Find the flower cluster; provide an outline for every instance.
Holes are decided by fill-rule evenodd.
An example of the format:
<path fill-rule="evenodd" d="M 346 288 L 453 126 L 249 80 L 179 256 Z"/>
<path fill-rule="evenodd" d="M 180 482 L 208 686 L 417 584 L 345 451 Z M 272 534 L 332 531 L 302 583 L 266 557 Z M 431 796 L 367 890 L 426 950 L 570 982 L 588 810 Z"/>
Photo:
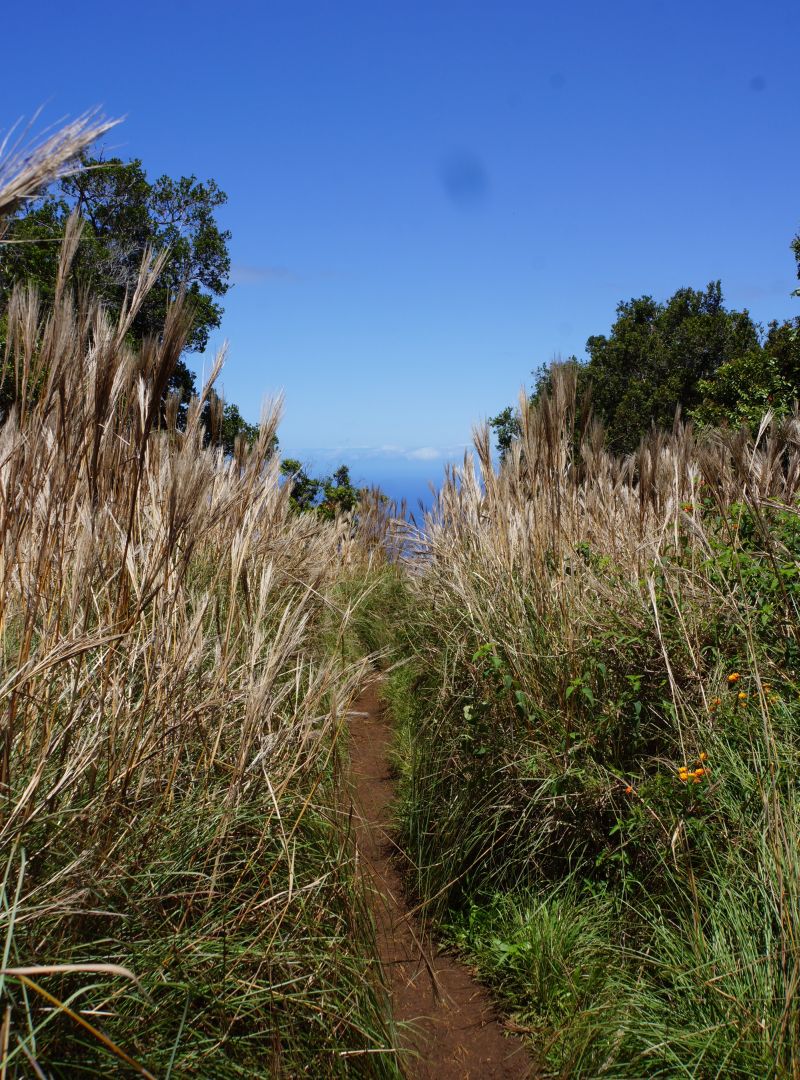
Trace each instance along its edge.
<path fill-rule="evenodd" d="M 736 691 L 735 700 L 738 705 L 744 707 L 750 699 L 750 694 L 744 690 L 738 689 L 742 678 L 741 672 L 734 671 L 727 675 L 727 682 L 730 690 Z M 779 700 L 778 696 L 773 690 L 769 683 L 765 682 L 762 684 L 763 694 L 767 702 L 771 704 Z M 708 703 L 708 708 L 711 713 L 715 712 L 723 703 L 721 697 L 715 697 Z"/>
<path fill-rule="evenodd" d="M 706 765 L 708 756 L 704 751 L 698 755 L 696 767 L 691 771 L 687 766 L 681 766 L 678 770 L 678 778 L 684 783 L 692 782 L 695 784 L 699 784 L 709 771 L 707 764 Z"/>

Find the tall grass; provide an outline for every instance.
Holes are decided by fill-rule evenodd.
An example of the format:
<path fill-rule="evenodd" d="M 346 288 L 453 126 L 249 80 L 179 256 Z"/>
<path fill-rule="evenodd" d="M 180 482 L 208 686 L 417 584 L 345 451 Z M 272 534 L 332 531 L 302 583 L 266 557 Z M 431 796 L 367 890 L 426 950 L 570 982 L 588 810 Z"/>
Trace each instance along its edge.
<path fill-rule="evenodd" d="M 149 255 L 120 318 L 112 320 L 93 297 L 71 292 L 69 266 L 82 232 L 76 218 L 66 232 L 54 305 L 43 311 L 34 289 L 18 288 L 10 299 L 3 377 L 13 383 L 14 404 L 0 428 L 0 833 L 3 864 L 0 868 L 0 1071 L 3 1077 L 129 1075 L 181 1077 L 396 1075 L 390 1014 L 374 957 L 371 920 L 355 867 L 342 784 L 340 737 L 365 665 L 345 662 L 335 644 L 345 634 L 349 613 L 331 599 L 341 565 L 359 558 L 349 525 L 291 514 L 272 444 L 280 406 L 266 409 L 255 446 L 237 445 L 231 457 L 206 447 L 200 417 L 222 357 L 201 397 L 191 403 L 185 430 L 176 429 L 177 401 L 162 405 L 167 380 L 185 344 L 192 316 L 183 300 L 172 305 L 159 338 L 132 346 L 128 329 L 167 255 Z M 7 212 L 70 159 L 58 140 L 0 191 L 0 208 Z M 69 142 L 73 154 L 82 147 L 83 128 Z"/>
<path fill-rule="evenodd" d="M 522 410 L 522 436 L 499 471 L 492 468 L 486 432 L 475 436 L 481 479 L 470 462 L 449 478 L 416 541 L 424 555 L 407 569 L 406 625 L 398 627 L 399 645 L 408 662 L 387 691 L 404 718 L 402 835 L 415 870 L 414 885 L 429 912 L 447 926 L 507 996 L 554 1076 L 799 1076 L 800 1065 L 798 800 L 796 782 L 800 744 L 798 605 L 800 598 L 800 420 L 765 421 L 759 432 L 655 432 L 627 459 L 606 452 L 601 429 L 575 417 L 573 377 L 565 370 L 538 408 Z"/>

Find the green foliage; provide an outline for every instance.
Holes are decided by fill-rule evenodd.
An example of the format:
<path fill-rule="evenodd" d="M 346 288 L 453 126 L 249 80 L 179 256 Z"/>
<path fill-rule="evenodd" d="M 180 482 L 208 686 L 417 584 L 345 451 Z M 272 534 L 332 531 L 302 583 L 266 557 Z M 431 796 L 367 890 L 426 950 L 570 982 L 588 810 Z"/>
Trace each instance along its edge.
<path fill-rule="evenodd" d="M 489 419 L 489 424 L 495 430 L 496 444 L 500 455 L 503 459 L 511 448 L 513 440 L 519 436 L 521 430 L 519 417 L 511 406 L 506 406 L 499 414 Z"/>
<path fill-rule="evenodd" d="M 169 259 L 157 282 L 137 312 L 129 333 L 136 343 L 160 333 L 168 304 L 185 291 L 192 315 L 192 326 L 186 348 L 193 352 L 205 349 L 211 330 L 219 326 L 223 310 L 218 301 L 229 289 L 230 257 L 228 251 L 229 232 L 220 228 L 214 215 L 227 199 L 214 180 L 202 182 L 192 176 L 173 179 L 164 175 L 150 182 L 140 160 L 83 158 L 83 170 L 61 180 L 58 189 L 29 206 L 11 222 L 0 252 L 0 313 L 4 310 L 15 282 L 32 282 L 46 306 L 53 300 L 62 237 L 70 214 L 77 210 L 85 224 L 72 269 L 73 282 L 81 291 L 100 298 L 112 316 L 118 313 L 127 295 L 133 292 L 146 251 L 170 250 Z M 195 391 L 194 376 L 181 358 L 170 379 L 166 392 L 178 392 L 184 405 Z M 7 409 L 10 383 L 5 380 L 0 406 Z"/>
<path fill-rule="evenodd" d="M 746 426 L 756 431 L 765 413 L 770 410 L 778 418 L 790 412 L 797 398 L 800 385 L 800 319 L 783 323 L 771 322 L 764 346 L 753 349 L 720 366 L 711 378 L 701 380 L 698 386 L 701 402 L 691 413 L 692 419 L 705 426 Z"/>
<path fill-rule="evenodd" d="M 615 451 L 632 452 L 651 427 L 671 427 L 678 409 L 703 425 L 744 424 L 756 428 L 769 408 L 779 417 L 789 411 L 800 387 L 800 320 L 770 323 L 764 343 L 748 312 L 726 309 L 719 282 L 711 282 L 705 290 L 680 289 L 664 304 L 647 295 L 618 305 L 616 319 L 609 334 L 589 337 L 586 364 L 572 357 L 565 364 L 577 370 L 578 386 L 577 408 L 585 417 L 590 411 L 605 427 L 608 446 Z M 505 456 L 520 431 L 519 417 L 510 406 L 490 420 L 501 456 Z M 563 364 L 538 369 L 529 401 L 535 405 L 552 387 L 552 371 Z"/>
<path fill-rule="evenodd" d="M 317 508 L 319 513 L 323 518 L 331 520 L 341 513 L 346 513 L 354 510 L 358 503 L 359 497 L 359 490 L 352 485 L 348 467 L 342 464 L 333 474 L 322 481 L 322 500 Z"/>
<path fill-rule="evenodd" d="M 86 223 L 73 268 L 76 283 L 91 290 L 113 312 L 118 311 L 126 295 L 135 285 L 145 251 L 169 249 L 171 255 L 158 281 L 137 314 L 131 331 L 137 342 L 160 331 L 167 305 L 184 289 L 189 296 L 194 317 L 188 348 L 204 350 L 211 330 L 219 325 L 222 309 L 215 299 L 227 293 L 230 262 L 227 246 L 231 233 L 220 229 L 214 215 L 227 199 L 213 179 L 202 183 L 193 176 L 173 179 L 165 175 L 150 182 L 139 158 L 124 163 L 119 157 L 105 160 L 86 157 L 82 170 L 61 180 L 59 190 L 44 197 L 11 222 L 0 262 L 0 295 L 6 298 L 14 281 L 33 281 L 46 300 L 52 297 L 62 238 L 69 214 L 76 210 Z"/>
<path fill-rule="evenodd" d="M 690 414 L 695 421 L 706 426 L 720 426 L 724 424 L 743 425 L 757 430 L 763 416 L 769 409 L 779 416 L 788 411 L 796 393 L 795 389 L 782 375 L 776 359 L 763 349 L 758 348 L 721 365 L 710 379 L 701 379 L 697 387 L 702 401 Z"/>
<path fill-rule="evenodd" d="M 797 518 L 787 514 L 769 524 L 776 543 L 768 553 L 758 522 L 734 505 L 728 519 L 707 522 L 718 534 L 707 566 L 708 596 L 674 590 L 680 564 L 667 570 L 656 592 L 661 635 L 685 700 L 680 715 L 673 704 L 655 629 L 625 630 L 618 620 L 631 601 L 618 594 L 613 611 L 594 609 L 594 639 L 569 677 L 542 663 L 544 641 L 530 648 L 538 662 L 522 673 L 501 639 L 484 643 L 467 655 L 443 645 L 440 666 L 430 677 L 418 659 L 390 682 L 387 696 L 402 725 L 397 742 L 403 753 L 401 826 L 407 849 L 421 868 L 413 880 L 454 941 L 497 989 L 555 1075 L 636 1077 L 677 1075 L 793 1076 L 797 1061 L 781 1030 L 798 1022 L 795 961 L 780 966 L 778 941 L 798 931 L 795 908 L 779 899 L 784 888 L 795 890 L 793 840 L 797 811 L 794 780 L 800 749 L 796 692 L 762 685 L 745 637 L 754 630 L 766 670 L 797 671 L 797 662 L 786 653 L 787 631 L 796 626 Z M 432 656 L 436 632 L 431 624 L 406 633 L 417 656 Z M 769 710 L 774 750 L 762 739 L 763 706 Z M 447 700 L 435 689 L 449 670 L 456 676 Z M 729 597 L 717 626 L 709 617 L 719 594 Z M 779 796 L 785 832 L 770 830 Z M 744 631 L 724 636 L 737 611 Z M 695 670 L 705 686 L 706 706 L 691 679 Z M 736 667 L 739 678 L 729 685 L 726 675 Z M 685 648 L 687 633 L 700 653 Z"/>
<path fill-rule="evenodd" d="M 507 1007 L 514 1011 L 515 1020 L 529 1030 L 559 1030 L 589 1008 L 596 1007 L 610 983 L 619 982 L 613 973 L 618 956 L 606 933 L 612 910 L 608 900 L 594 896 L 591 903 L 583 902 L 568 885 L 540 895 L 521 892 L 514 894 L 496 893 L 473 898 L 446 931 L 455 944 L 468 953 Z M 563 1047 L 557 1047 L 555 1053 L 551 1050 L 549 1063 L 556 1066 Z"/>
<path fill-rule="evenodd" d="M 220 442 L 226 453 L 232 453 L 238 438 L 243 439 L 246 445 L 252 445 L 258 436 L 259 427 L 244 420 L 236 404 L 230 403 L 224 405 L 223 410 L 220 437 Z"/>
<path fill-rule="evenodd" d="M 631 452 L 651 425 L 670 427 L 678 407 L 688 411 L 700 402 L 700 381 L 711 377 L 723 364 L 758 347 L 758 331 L 747 312 L 728 311 L 724 306 L 720 282 L 711 282 L 703 292 L 689 288 L 679 289 L 664 305 L 647 296 L 620 304 L 610 334 L 590 337 L 587 342 L 588 362 L 583 380 L 591 386 L 593 411 L 606 427 L 611 448 Z"/>
<path fill-rule="evenodd" d="M 769 895 L 782 874 L 776 859 L 756 840 L 750 852 L 733 851 L 725 858 L 704 846 L 705 876 L 694 888 L 694 903 L 690 881 L 666 861 L 661 869 L 671 889 L 688 901 L 669 918 L 657 919 L 644 906 L 620 905 L 610 897 L 579 890 L 571 882 L 537 893 L 493 894 L 476 898 L 448 929 L 453 941 L 463 949 L 513 1014 L 518 1027 L 532 1035 L 547 1075 L 594 1078 L 605 1076 L 638 1080 L 642 1077 L 794 1077 L 797 1063 L 791 1039 L 781 1038 L 781 1026 L 797 1024 L 789 965 L 782 971 L 774 951 L 780 892 Z M 747 864 L 755 855 L 766 874 L 763 881 Z"/>
<path fill-rule="evenodd" d="M 322 481 L 309 476 L 300 459 L 284 458 L 281 462 L 281 472 L 291 486 L 291 493 L 290 497 L 293 508 L 298 511 L 307 511 L 313 509 L 317 502 L 322 485 Z"/>
<path fill-rule="evenodd" d="M 332 520 L 340 513 L 346 513 L 354 510 L 359 501 L 360 491 L 351 484 L 348 466 L 342 465 L 329 476 L 315 478 L 309 475 L 304 466 L 298 459 L 286 458 L 281 462 L 281 472 L 291 486 L 291 503 L 294 509 L 300 512 L 313 511 L 325 520 Z"/>
<path fill-rule="evenodd" d="M 454 484 L 440 494 L 441 518 L 426 522 L 427 560 L 412 576 L 395 643 L 408 664 L 390 676 L 385 695 L 398 718 L 401 791 L 398 824 L 413 883 L 433 920 L 492 984 L 530 1039 L 547 1075 L 585 1077 L 795 1077 L 799 1071 L 800 977 L 795 941 L 800 930 L 797 771 L 800 766 L 800 520 L 796 512 L 796 451 L 775 432 L 757 448 L 738 433 L 699 443 L 687 428 L 652 437 L 630 470 L 631 461 L 592 461 L 578 456 L 571 428 L 546 425 L 554 407 L 550 398 L 528 419 L 524 459 L 510 459 L 498 483 L 503 496 L 470 503 Z M 791 346 L 786 327 L 774 327 L 775 341 Z M 552 482 L 539 481 L 553 459 L 559 468 Z"/>

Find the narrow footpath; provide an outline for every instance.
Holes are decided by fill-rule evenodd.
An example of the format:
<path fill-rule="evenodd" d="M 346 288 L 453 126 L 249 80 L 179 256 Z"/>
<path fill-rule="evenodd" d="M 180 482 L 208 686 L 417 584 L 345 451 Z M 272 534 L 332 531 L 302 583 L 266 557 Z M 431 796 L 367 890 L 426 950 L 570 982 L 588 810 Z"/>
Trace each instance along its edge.
<path fill-rule="evenodd" d="M 409 1080 L 527 1080 L 534 1075 L 529 1055 L 519 1039 L 507 1036 L 496 1017 L 486 991 L 472 978 L 467 968 L 425 939 L 423 926 L 406 901 L 389 828 L 390 807 L 395 794 L 388 758 L 392 735 L 378 698 L 376 681 L 368 684 L 355 706 L 351 721 L 351 755 L 356 817 L 356 836 L 360 860 L 373 885 L 379 952 L 389 982 L 396 1022 L 410 1026 L 406 1029 L 404 1066 Z"/>

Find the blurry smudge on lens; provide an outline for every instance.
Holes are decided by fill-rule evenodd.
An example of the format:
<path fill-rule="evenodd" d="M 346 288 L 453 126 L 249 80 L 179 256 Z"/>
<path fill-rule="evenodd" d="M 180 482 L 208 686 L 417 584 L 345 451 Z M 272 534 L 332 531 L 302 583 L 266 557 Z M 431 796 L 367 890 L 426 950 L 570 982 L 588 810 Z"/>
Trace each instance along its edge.
<path fill-rule="evenodd" d="M 454 205 L 465 209 L 472 208 L 480 204 L 486 199 L 489 189 L 489 179 L 487 171 L 481 159 L 470 151 L 460 150 L 448 154 L 441 167 L 441 179 L 446 195 Z"/>

